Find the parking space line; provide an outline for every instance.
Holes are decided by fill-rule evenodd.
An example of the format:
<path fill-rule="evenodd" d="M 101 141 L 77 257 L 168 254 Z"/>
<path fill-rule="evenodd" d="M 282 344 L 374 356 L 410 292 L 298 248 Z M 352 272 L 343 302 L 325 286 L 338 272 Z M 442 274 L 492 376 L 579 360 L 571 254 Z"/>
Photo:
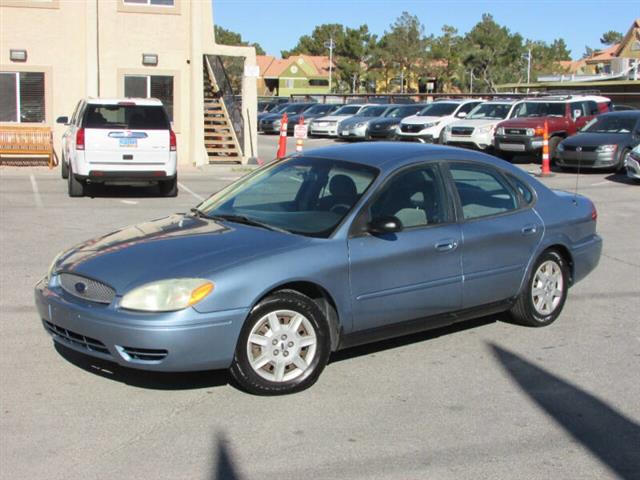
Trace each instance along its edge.
<path fill-rule="evenodd" d="M 182 189 L 187 192 L 200 201 L 204 201 L 205 199 L 204 197 L 196 193 L 190 189 L 180 182 L 178 182 L 178 185 L 180 189 Z"/>
<path fill-rule="evenodd" d="M 37 207 L 42 207 L 43 205 L 41 197 L 39 191 L 38 187 L 37 182 L 33 174 L 30 175 L 30 180 L 34 196 L 35 203 Z"/>

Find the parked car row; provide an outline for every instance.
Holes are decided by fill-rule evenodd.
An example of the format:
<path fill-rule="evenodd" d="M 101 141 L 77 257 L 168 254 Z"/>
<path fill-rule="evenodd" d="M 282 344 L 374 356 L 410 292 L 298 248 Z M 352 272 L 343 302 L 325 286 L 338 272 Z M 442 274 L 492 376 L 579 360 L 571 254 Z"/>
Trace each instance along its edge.
<path fill-rule="evenodd" d="M 261 131 L 268 132 L 279 132 L 282 111 L 289 113 L 289 129 L 291 133 L 301 115 L 309 126 L 309 135 L 331 137 L 347 140 L 374 140 L 381 139 L 443 144 L 491 152 L 509 161 L 518 155 L 540 155 L 543 145 L 544 126 L 547 125 L 548 140 L 550 155 L 559 167 L 605 168 L 620 170 L 624 167 L 633 148 L 640 143 L 640 110 L 615 111 L 609 98 L 595 95 L 566 95 L 516 99 L 500 99 L 487 101 L 480 99 L 439 100 L 428 104 L 367 104 L 325 105 L 328 115 L 323 115 L 319 104 L 289 104 L 277 112 L 264 116 L 260 123 Z"/>

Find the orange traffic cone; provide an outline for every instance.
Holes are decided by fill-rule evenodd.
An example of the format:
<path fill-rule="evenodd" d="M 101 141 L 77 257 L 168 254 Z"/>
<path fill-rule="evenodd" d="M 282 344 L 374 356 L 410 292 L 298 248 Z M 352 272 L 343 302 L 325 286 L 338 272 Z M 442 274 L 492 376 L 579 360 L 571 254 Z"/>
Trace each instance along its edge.
<path fill-rule="evenodd" d="M 296 141 L 296 152 L 302 152 L 303 148 L 303 139 L 302 137 L 298 137 Z M 300 125 L 304 125 L 304 120 L 303 115 L 300 115 L 298 124 Z"/>
<path fill-rule="evenodd" d="M 279 143 L 279 147 L 277 153 L 277 158 L 280 159 L 286 157 L 287 139 L 287 129 L 288 117 L 286 113 L 283 113 L 281 123 Z"/>
<path fill-rule="evenodd" d="M 544 122 L 543 135 L 542 161 L 541 170 L 539 176 L 543 177 L 546 176 L 551 176 L 550 164 L 549 147 L 548 122 L 546 121 Z"/>

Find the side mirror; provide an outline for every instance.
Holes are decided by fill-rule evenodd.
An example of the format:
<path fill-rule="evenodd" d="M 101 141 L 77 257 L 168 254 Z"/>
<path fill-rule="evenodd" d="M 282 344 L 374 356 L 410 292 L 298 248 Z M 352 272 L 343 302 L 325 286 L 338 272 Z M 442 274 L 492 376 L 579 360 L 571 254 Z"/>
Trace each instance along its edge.
<path fill-rule="evenodd" d="M 456 115 L 457 118 L 465 118 L 467 116 L 467 112 L 461 112 Z"/>
<path fill-rule="evenodd" d="M 69 118 L 66 116 L 61 116 L 56 119 L 56 123 L 65 125 L 69 124 Z"/>
<path fill-rule="evenodd" d="M 370 221 L 366 229 L 371 233 L 377 234 L 394 233 L 401 231 L 403 227 L 401 221 L 397 217 L 393 216 L 383 216 Z"/>
<path fill-rule="evenodd" d="M 577 109 L 573 111 L 573 117 L 576 119 L 582 116 L 582 111 L 579 109 Z"/>

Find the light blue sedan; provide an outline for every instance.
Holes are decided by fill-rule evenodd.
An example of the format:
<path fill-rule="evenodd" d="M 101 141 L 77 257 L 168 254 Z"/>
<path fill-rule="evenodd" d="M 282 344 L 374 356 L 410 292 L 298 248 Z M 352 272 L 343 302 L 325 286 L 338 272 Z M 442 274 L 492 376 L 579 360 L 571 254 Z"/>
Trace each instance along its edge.
<path fill-rule="evenodd" d="M 413 144 L 375 143 L 322 148 L 266 165 L 210 197 L 188 214 L 177 214 L 120 230 L 86 242 L 59 254 L 35 289 L 36 304 L 45 329 L 57 342 L 80 352 L 134 368 L 162 371 L 181 371 L 229 368 L 238 385 L 256 394 L 290 393 L 315 383 L 333 351 L 358 344 L 455 323 L 474 317 L 508 311 L 522 324 L 538 327 L 549 325 L 560 315 L 570 286 L 584 278 L 598 263 L 603 242 L 596 232 L 597 209 L 586 197 L 551 190 L 511 164 L 481 153 L 447 147 Z"/>

